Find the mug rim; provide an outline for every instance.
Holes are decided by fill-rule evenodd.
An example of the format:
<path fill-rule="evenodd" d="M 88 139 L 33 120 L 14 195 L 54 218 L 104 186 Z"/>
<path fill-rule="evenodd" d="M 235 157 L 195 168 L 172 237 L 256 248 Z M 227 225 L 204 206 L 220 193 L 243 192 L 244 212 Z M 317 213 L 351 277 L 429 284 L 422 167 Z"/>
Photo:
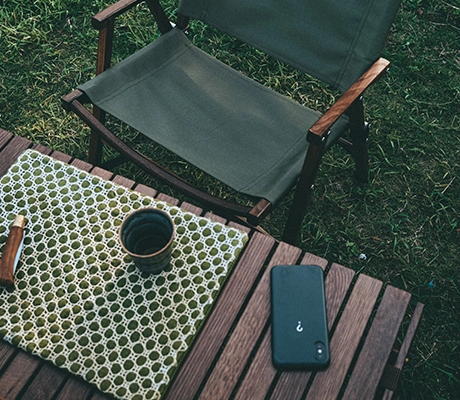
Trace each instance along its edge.
<path fill-rule="evenodd" d="M 136 210 L 126 215 L 123 220 L 119 228 L 118 235 L 118 240 L 124 251 L 128 253 L 131 256 L 138 258 L 146 258 L 154 256 L 160 254 L 166 250 L 172 243 L 175 237 L 175 225 L 169 213 L 168 213 L 162 209 L 154 207 L 145 207 Z M 167 217 L 171 225 L 172 233 L 170 238 L 164 247 L 153 253 L 145 254 L 140 254 L 132 252 L 124 246 L 121 236 L 123 226 L 127 220 L 135 214 L 146 211 L 154 211 L 158 213 L 162 214 Z"/>

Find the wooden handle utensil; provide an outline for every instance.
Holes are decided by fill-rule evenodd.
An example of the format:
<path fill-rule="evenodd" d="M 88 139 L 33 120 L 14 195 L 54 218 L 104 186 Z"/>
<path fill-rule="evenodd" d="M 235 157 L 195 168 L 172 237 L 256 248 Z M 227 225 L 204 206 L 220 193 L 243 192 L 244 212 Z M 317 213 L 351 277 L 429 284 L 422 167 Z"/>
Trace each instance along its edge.
<path fill-rule="evenodd" d="M 11 286 L 14 282 L 14 274 L 19 258 L 21 252 L 24 234 L 24 227 L 26 219 L 23 215 L 17 215 L 13 223 L 5 245 L 2 254 L 0 261 L 0 286 Z"/>

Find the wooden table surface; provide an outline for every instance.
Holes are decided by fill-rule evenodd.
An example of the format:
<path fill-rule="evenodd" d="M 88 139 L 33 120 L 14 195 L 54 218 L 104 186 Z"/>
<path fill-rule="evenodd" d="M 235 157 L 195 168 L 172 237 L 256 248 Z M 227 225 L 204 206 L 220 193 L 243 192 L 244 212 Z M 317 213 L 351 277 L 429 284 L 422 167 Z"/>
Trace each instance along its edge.
<path fill-rule="evenodd" d="M 372 399 L 376 393 L 380 399 L 392 397 L 424 306 L 410 300 L 410 294 L 391 286 L 384 286 L 381 281 L 311 254 L 302 252 L 299 248 L 277 241 L 268 235 L 248 230 L 251 238 L 237 264 L 228 278 L 205 323 L 163 398 L 170 399 L 283 399 L 326 399 L 341 398 Z M 326 298 L 330 338 L 331 364 L 327 370 L 315 374 L 307 372 L 277 372 L 271 364 L 269 284 L 269 270 L 277 264 L 317 264 L 326 270 Z M 0 399 L 106 399 L 110 398 L 79 378 L 35 356 L 31 355 L 0 340 Z M 31 148 L 99 176 L 140 192 L 178 205 L 187 210 L 221 222 L 226 221 L 189 203 L 182 203 L 153 189 L 66 155 L 0 129 L 0 177 L 4 175 L 20 154 L 27 148 Z"/>

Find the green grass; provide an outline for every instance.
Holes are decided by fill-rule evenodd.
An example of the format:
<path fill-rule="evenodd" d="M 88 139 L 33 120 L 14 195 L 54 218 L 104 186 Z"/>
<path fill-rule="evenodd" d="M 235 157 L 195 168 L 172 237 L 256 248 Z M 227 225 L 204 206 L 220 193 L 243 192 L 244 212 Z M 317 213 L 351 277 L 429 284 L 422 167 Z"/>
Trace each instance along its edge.
<path fill-rule="evenodd" d="M 325 156 L 317 182 L 312 206 L 303 224 L 301 248 L 365 273 L 412 293 L 414 299 L 427 305 L 398 390 L 399 399 L 460 399 L 460 296 L 459 292 L 460 192 L 460 3 L 440 0 L 404 0 L 382 55 L 392 61 L 390 73 L 369 91 L 366 97 L 367 112 L 372 126 L 370 141 L 371 180 L 366 188 L 357 187 L 351 178 L 354 168 L 352 159 L 338 147 Z M 33 2 L 6 0 L 0 6 L 0 126 L 17 134 L 85 160 L 89 133 L 84 125 L 61 109 L 59 99 L 94 74 L 97 34 L 90 26 L 90 17 L 111 2 L 100 0 L 37 0 Z M 217 34 L 214 30 L 197 25 L 193 30 L 198 44 L 236 67 L 242 68 L 242 56 L 249 62 L 243 71 L 304 103 L 317 103 L 323 110 L 335 98 L 320 84 L 269 58 L 258 60 L 260 54 Z M 115 60 L 123 57 L 155 37 L 156 31 L 142 8 L 143 19 L 134 19 L 133 14 L 119 21 Z M 289 199 L 263 225 L 273 235 L 279 237 Z M 159 186 L 134 168 L 127 167 L 118 171 L 138 181 Z M 164 151 L 160 156 L 174 168 L 181 169 L 184 165 Z M 193 169 L 188 175 L 202 185 L 213 185 Z M 139 138 L 128 132 L 143 149 L 147 145 Z M 234 195 L 219 185 L 215 190 Z M 359 260 L 360 253 L 366 254 L 367 260 Z M 239 56 L 230 56 L 233 50 L 239 50 Z"/>

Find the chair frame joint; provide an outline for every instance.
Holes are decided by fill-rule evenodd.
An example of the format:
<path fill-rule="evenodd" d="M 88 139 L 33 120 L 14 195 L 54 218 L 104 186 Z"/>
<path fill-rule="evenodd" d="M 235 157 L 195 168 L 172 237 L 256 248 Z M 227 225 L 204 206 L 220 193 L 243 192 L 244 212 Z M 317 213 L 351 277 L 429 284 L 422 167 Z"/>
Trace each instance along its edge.
<path fill-rule="evenodd" d="M 324 135 L 320 135 L 313 133 L 310 129 L 307 134 L 307 141 L 312 144 L 317 145 L 325 145 L 328 138 L 331 132 L 329 131 Z"/>

